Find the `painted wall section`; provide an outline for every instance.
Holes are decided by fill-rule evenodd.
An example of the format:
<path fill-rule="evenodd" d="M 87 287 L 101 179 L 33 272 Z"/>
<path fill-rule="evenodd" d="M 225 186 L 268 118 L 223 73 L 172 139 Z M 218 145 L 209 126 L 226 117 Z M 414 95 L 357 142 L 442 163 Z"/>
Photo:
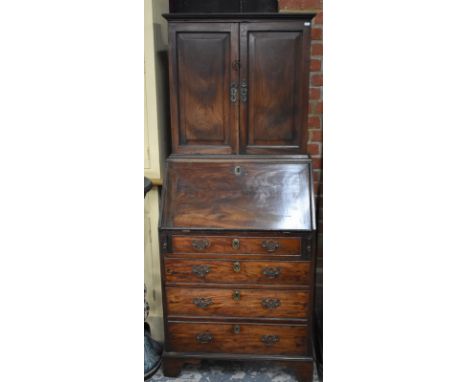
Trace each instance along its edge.
<path fill-rule="evenodd" d="M 145 176 L 151 179 L 154 184 L 162 184 L 164 159 L 167 155 L 167 133 L 169 122 L 168 118 L 167 73 L 167 26 L 161 14 L 168 11 L 168 2 L 161 0 L 144 0 L 144 98 L 145 102 L 144 109 L 145 116 L 144 145 L 144 156 Z"/>
<path fill-rule="evenodd" d="M 161 14 L 168 12 L 168 0 L 144 0 L 144 45 L 145 49 L 144 61 L 144 174 L 156 185 L 161 185 L 164 180 L 164 164 L 169 145 L 167 132 L 169 124 L 168 105 L 169 101 L 167 79 L 167 25 Z M 159 341 L 164 341 L 162 305 L 158 230 L 160 187 L 155 187 L 146 195 L 144 211 L 144 279 L 147 290 L 147 297 L 150 309 L 147 321 L 151 327 L 152 337 Z"/>

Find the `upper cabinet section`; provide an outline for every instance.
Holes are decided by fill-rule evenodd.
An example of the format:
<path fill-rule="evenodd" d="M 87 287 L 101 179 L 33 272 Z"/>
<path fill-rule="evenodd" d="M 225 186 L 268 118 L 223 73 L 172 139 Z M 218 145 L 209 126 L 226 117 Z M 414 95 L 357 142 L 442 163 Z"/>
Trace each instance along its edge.
<path fill-rule="evenodd" d="M 174 154 L 306 154 L 307 132 L 309 40 L 311 15 L 274 14 L 206 15 L 194 15 L 173 14 L 164 16 L 169 20 L 169 55 L 171 106 L 172 145 Z"/>
<path fill-rule="evenodd" d="M 310 22 L 286 21 L 288 22 L 265 22 L 241 24 L 240 29 L 241 65 L 241 93 L 245 85 L 249 94 L 241 100 L 241 152 L 249 154 L 304 153 L 306 144 L 308 99 L 308 90 L 309 26 Z"/>
<path fill-rule="evenodd" d="M 227 154 L 232 154 L 236 152 L 238 144 L 238 135 L 236 131 L 238 123 L 238 110 L 236 103 L 231 102 L 230 97 L 231 83 L 235 82 L 236 73 L 230 64 L 238 58 L 238 24 L 232 23 L 171 23 L 169 27 L 170 51 L 171 121 L 174 153 Z"/>

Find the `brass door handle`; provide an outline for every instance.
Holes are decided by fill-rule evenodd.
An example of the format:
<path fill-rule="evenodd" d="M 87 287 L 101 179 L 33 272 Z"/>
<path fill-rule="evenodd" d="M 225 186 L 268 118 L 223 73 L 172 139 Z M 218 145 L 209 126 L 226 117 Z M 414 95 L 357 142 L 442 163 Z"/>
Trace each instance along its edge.
<path fill-rule="evenodd" d="M 238 98 L 238 94 L 237 83 L 233 82 L 232 81 L 230 88 L 230 99 L 231 103 L 236 103 Z"/>
<path fill-rule="evenodd" d="M 261 340 L 265 345 L 270 346 L 278 342 L 279 342 L 279 336 L 273 335 L 263 335 L 261 338 Z"/>
<path fill-rule="evenodd" d="M 201 278 L 203 278 L 206 274 L 210 272 L 210 266 L 208 265 L 193 265 L 192 268 L 192 273 Z"/>
<path fill-rule="evenodd" d="M 213 304 L 212 298 L 196 297 L 198 298 L 194 298 L 192 301 L 193 304 L 200 308 L 206 308 L 210 305 Z"/>
<path fill-rule="evenodd" d="M 213 341 L 214 337 L 210 332 L 206 332 L 202 333 L 199 333 L 196 337 L 197 342 L 201 344 L 205 344 L 209 343 Z"/>
<path fill-rule="evenodd" d="M 267 276 L 266 277 L 271 279 L 276 278 L 280 275 L 281 269 L 280 267 L 264 267 L 262 271 L 263 275 Z"/>
<path fill-rule="evenodd" d="M 248 96 L 248 85 L 246 80 L 245 79 L 241 81 L 241 83 L 240 88 L 241 86 L 240 93 L 240 97 L 242 102 L 245 103 L 247 102 Z"/>
<path fill-rule="evenodd" d="M 192 247 L 197 250 L 203 250 L 209 247 L 211 243 L 210 242 L 209 240 L 205 239 L 196 239 L 192 240 Z"/>
<path fill-rule="evenodd" d="M 263 298 L 262 301 L 262 306 L 267 309 L 273 309 L 278 308 L 281 304 L 280 299 L 272 298 Z"/>
<path fill-rule="evenodd" d="M 271 240 L 267 241 L 263 241 L 262 244 L 262 248 L 266 249 L 268 252 L 272 252 L 276 251 L 279 247 L 279 242 Z"/>

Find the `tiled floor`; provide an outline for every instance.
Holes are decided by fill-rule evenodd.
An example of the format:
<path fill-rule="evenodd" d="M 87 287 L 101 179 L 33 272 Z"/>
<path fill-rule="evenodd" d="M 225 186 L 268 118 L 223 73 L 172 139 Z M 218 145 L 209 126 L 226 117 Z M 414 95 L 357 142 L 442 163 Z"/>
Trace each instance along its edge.
<path fill-rule="evenodd" d="M 168 378 L 163 376 L 161 368 L 148 382 L 244 382 L 295 382 L 296 379 L 292 370 L 264 362 L 260 363 L 248 362 L 210 361 L 208 362 L 203 362 L 199 368 L 192 365 L 185 365 L 179 377 L 175 378 Z M 318 378 L 315 372 L 313 382 L 318 382 Z"/>

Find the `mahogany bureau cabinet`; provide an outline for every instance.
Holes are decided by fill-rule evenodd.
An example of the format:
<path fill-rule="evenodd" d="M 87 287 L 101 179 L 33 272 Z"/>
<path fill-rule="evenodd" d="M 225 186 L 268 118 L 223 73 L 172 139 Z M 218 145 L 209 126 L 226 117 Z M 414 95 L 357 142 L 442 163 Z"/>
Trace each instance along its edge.
<path fill-rule="evenodd" d="M 177 377 L 183 364 L 208 359 L 275 361 L 296 369 L 299 381 L 312 381 L 313 369 L 315 242 L 315 217 L 311 160 L 306 154 L 307 133 L 309 41 L 311 14 L 165 14 L 169 27 L 169 53 L 172 153 L 166 162 L 159 229 L 165 336 L 163 367 L 165 376 Z"/>

